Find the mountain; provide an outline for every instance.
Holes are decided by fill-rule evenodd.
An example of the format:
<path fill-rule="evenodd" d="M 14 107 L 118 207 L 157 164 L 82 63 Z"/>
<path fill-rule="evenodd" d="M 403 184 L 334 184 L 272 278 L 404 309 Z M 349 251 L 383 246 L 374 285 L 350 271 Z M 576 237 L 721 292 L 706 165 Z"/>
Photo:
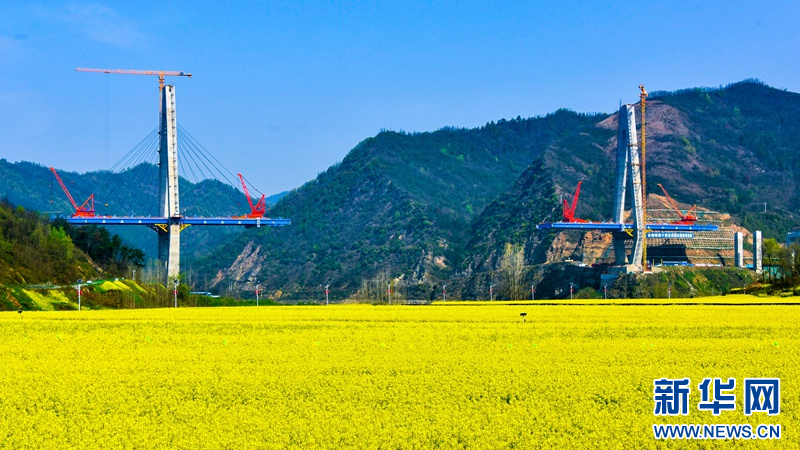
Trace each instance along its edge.
<path fill-rule="evenodd" d="M 592 126 L 608 115 L 588 115 L 562 110 L 541 118 L 504 120 L 473 130 L 448 128 L 428 133 L 383 132 L 362 142 L 341 162 L 282 199 L 267 214 L 292 218 L 292 226 L 280 229 L 247 231 L 213 255 L 197 270 L 211 272 L 222 266 L 227 268 L 216 274 L 215 282 L 243 282 L 248 290 L 259 282 L 294 298 L 309 298 L 319 294 L 326 283 L 335 284 L 339 298 L 359 290 L 385 291 L 385 278 L 398 279 L 402 284 L 401 294 L 412 297 L 427 296 L 432 286 L 451 276 L 463 257 L 470 234 L 470 225 L 489 203 L 509 188 L 531 162 L 548 149 L 603 142 L 616 132 Z M 587 130 L 586 134 L 574 134 L 575 129 Z"/>
<path fill-rule="evenodd" d="M 196 266 L 217 284 L 252 290 L 257 282 L 278 298 L 318 298 L 329 283 L 334 297 L 380 297 L 390 279 L 399 286 L 401 296 L 426 298 L 448 281 L 458 294 L 477 295 L 458 291 L 473 277 L 498 269 L 502 250 L 508 242 L 524 246 L 525 265 L 553 261 L 553 243 L 562 237 L 535 231 L 535 223 L 560 219 L 560 199 L 571 196 L 579 180 L 584 180 L 577 215 L 594 221 L 610 218 L 613 207 L 614 157 L 618 114 L 582 114 L 561 110 L 543 117 L 497 121 L 476 129 L 445 129 L 428 133 L 383 132 L 358 144 L 343 161 L 279 201 L 267 214 L 293 218 L 291 228 L 246 231 Z M 703 88 L 650 94 L 647 109 L 647 160 L 648 192 L 653 194 L 661 182 L 679 202 L 698 205 L 732 215 L 732 220 L 780 240 L 798 221 L 793 213 L 800 205 L 797 189 L 800 173 L 798 158 L 800 95 L 770 87 L 753 79 L 714 89 Z M 594 245 L 604 245 L 602 236 L 591 236 Z"/>
<path fill-rule="evenodd" d="M 699 204 L 731 214 L 746 227 L 764 230 L 765 236 L 785 240 L 785 233 L 798 224 L 796 212 L 800 206 L 800 140 L 800 124 L 796 119 L 800 113 L 800 94 L 771 88 L 755 80 L 750 80 L 719 89 L 694 89 L 668 93 L 655 93 L 653 98 L 663 103 L 663 109 L 650 120 L 663 125 L 648 128 L 648 135 L 653 135 L 657 151 L 648 155 L 648 184 L 663 183 L 674 197 L 691 204 Z M 767 213 L 762 212 L 766 203 Z"/>
<path fill-rule="evenodd" d="M 772 88 L 753 79 L 716 89 L 689 89 L 671 93 L 654 92 L 647 101 L 647 179 L 649 204 L 663 201 L 657 184 L 662 183 L 673 197 L 688 205 L 697 204 L 732 216 L 732 221 L 752 230 L 762 230 L 765 237 L 783 241 L 787 232 L 799 224 L 796 213 L 800 205 L 797 188 L 800 184 L 800 142 L 800 126 L 793 119 L 800 111 L 800 95 Z M 576 215 L 597 221 L 610 217 L 613 209 L 614 154 L 616 147 L 616 135 L 603 144 L 601 152 L 587 152 L 588 147 L 575 146 L 567 151 L 552 149 L 532 164 L 514 186 L 496 199 L 473 224 L 471 246 L 474 250 L 465 260 L 467 270 L 493 270 L 506 241 L 525 245 L 526 262 L 532 264 L 550 261 L 547 253 L 557 235 L 532 232 L 532 225 L 547 220 L 561 220 L 556 196 L 569 196 L 579 179 L 585 179 Z M 616 130 L 617 114 L 595 124 L 599 128 Z M 580 233 L 563 233 L 557 237 L 575 242 L 581 239 Z"/>

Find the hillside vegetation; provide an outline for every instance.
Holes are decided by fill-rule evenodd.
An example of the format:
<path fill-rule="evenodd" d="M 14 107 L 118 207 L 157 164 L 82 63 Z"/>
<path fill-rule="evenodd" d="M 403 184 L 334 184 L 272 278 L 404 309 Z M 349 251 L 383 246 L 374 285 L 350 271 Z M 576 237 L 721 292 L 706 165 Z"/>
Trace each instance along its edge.
<path fill-rule="evenodd" d="M 21 207 L 16 207 L 4 200 L 0 205 L 0 284 L 69 283 L 81 278 L 89 278 L 99 274 L 85 253 L 76 248 L 70 236 L 63 228 L 53 227 L 38 212 L 25 210 Z"/>
<path fill-rule="evenodd" d="M 359 144 L 343 161 L 282 199 L 267 214 L 292 218 L 292 227 L 247 232 L 209 257 L 202 269 L 213 273 L 220 267 L 227 267 L 215 280 L 231 280 L 251 286 L 258 281 L 297 298 L 318 296 L 327 282 L 335 284 L 337 298 L 364 289 L 386 291 L 386 281 L 392 279 L 402 284 L 405 295 L 413 297 L 427 296 L 431 287 L 450 276 L 463 257 L 470 234 L 470 225 L 490 202 L 511 186 L 532 160 L 551 147 L 566 146 L 574 140 L 589 141 L 599 134 L 607 137 L 614 133 L 590 126 L 607 115 L 583 115 L 568 111 L 559 111 L 545 117 L 491 123 L 477 130 L 447 128 L 434 132 L 413 134 L 384 132 Z M 593 131 L 588 138 L 574 136 L 573 129 L 589 129 Z"/>
<path fill-rule="evenodd" d="M 275 296 L 319 297 L 327 283 L 335 285 L 334 296 L 364 298 L 364 292 L 385 292 L 390 281 L 396 285 L 400 295 L 425 299 L 436 295 L 448 281 L 454 295 L 477 296 L 478 289 L 461 290 L 480 277 L 501 279 L 499 271 L 504 247 L 509 243 L 522 246 L 526 283 L 536 282 L 531 265 L 547 262 L 556 236 L 534 230 L 538 222 L 560 219 L 560 198 L 571 196 L 579 180 L 584 180 L 577 216 L 594 220 L 607 220 L 612 214 L 617 114 L 582 114 L 561 110 L 544 117 L 494 122 L 473 130 L 447 128 L 434 132 L 413 134 L 384 132 L 361 143 L 341 162 L 280 201 L 268 213 L 293 218 L 293 225 L 287 229 L 250 231 L 238 237 L 197 267 L 217 281 L 251 288 L 257 282 L 267 285 Z M 757 81 L 750 80 L 717 89 L 692 89 L 670 93 L 653 93 L 648 103 L 648 193 L 660 193 L 656 183 L 662 183 L 677 201 L 731 214 L 733 221 L 782 241 L 786 232 L 799 223 L 792 212 L 800 207 L 795 187 L 800 181 L 800 165 L 797 158 L 800 129 L 795 118 L 800 110 L 800 95 L 768 87 Z"/>
<path fill-rule="evenodd" d="M 49 290 L 60 285 L 71 286 L 79 279 L 90 280 L 105 276 L 115 277 L 124 276 L 132 269 L 143 265 L 144 254 L 139 250 L 125 245 L 119 236 L 110 234 L 106 229 L 95 227 L 74 228 L 63 222 L 50 223 L 41 213 L 14 206 L 4 199 L 0 204 L 0 310 L 21 308 L 28 309 L 53 309 L 60 305 L 67 305 L 69 301 L 63 292 Z M 44 289 L 45 293 L 35 291 Z"/>

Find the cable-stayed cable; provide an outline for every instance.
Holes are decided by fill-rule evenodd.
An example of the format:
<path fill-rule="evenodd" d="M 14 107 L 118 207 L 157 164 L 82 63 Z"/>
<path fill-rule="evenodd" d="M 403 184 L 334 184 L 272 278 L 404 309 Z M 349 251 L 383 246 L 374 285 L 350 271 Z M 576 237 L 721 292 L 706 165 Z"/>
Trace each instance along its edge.
<path fill-rule="evenodd" d="M 231 187 L 234 187 L 234 191 L 238 191 L 230 181 L 226 180 L 226 176 L 219 167 L 225 167 L 211 155 L 192 137 L 179 126 L 180 143 L 182 141 L 183 154 L 188 156 L 207 180 L 215 180 L 216 182 L 212 181 L 208 181 L 204 184 L 212 191 L 213 197 L 221 200 L 227 198 L 234 204 L 241 208 L 240 200 L 232 196 L 230 190 L 222 190 L 222 185 L 226 184 Z M 224 169 L 229 173 L 231 171 Z M 216 163 L 212 162 L 212 158 Z"/>

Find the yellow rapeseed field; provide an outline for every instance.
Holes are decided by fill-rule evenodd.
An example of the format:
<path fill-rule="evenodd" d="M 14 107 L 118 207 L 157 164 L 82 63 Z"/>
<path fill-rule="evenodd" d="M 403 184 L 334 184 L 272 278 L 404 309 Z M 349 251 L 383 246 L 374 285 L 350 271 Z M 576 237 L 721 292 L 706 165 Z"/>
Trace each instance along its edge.
<path fill-rule="evenodd" d="M 671 423 L 782 424 L 782 440 L 738 443 L 753 448 L 800 447 L 798 388 L 800 377 L 800 307 L 788 305 L 756 306 L 550 306 L 526 305 L 455 306 L 321 306 L 135 310 L 0 313 L 0 448 L 426 448 L 728 448 L 731 441 L 656 441 L 651 424 Z M 781 414 L 774 416 L 727 411 L 718 416 L 697 409 L 697 384 L 704 378 L 776 377 L 781 379 Z M 653 379 L 690 377 L 694 390 L 688 417 L 654 417 Z"/>

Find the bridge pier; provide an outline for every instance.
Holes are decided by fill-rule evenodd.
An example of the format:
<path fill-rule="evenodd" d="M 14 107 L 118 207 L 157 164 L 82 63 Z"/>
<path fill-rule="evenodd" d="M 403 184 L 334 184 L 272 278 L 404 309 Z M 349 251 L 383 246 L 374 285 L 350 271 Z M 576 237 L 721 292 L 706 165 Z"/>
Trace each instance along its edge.
<path fill-rule="evenodd" d="M 174 85 L 166 85 L 161 88 L 161 99 L 159 133 L 160 137 L 159 156 L 159 212 L 162 217 L 169 218 L 166 226 L 155 228 L 159 235 L 158 242 L 158 252 L 159 260 L 166 262 L 167 281 L 177 279 L 180 273 L 180 232 L 182 228 L 180 222 L 179 184 L 175 90 Z"/>

